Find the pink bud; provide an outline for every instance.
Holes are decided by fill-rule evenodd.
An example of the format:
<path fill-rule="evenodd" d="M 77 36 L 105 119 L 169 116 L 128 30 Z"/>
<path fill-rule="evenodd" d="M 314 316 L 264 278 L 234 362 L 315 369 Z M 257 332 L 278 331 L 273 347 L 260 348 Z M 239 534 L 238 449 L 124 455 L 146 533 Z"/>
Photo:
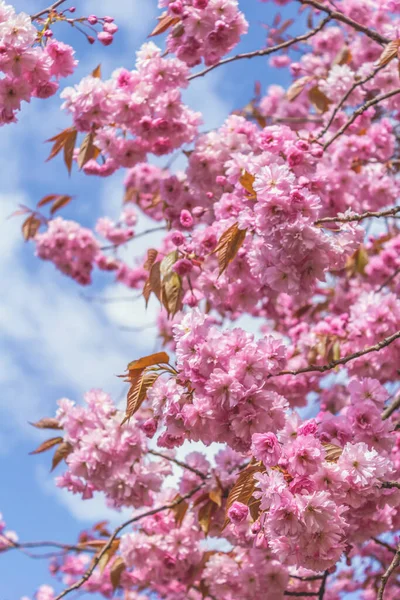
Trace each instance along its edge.
<path fill-rule="evenodd" d="M 112 23 L 105 23 L 103 26 L 103 31 L 108 32 L 106 33 L 114 34 L 118 31 L 118 27 L 116 24 Z"/>
<path fill-rule="evenodd" d="M 172 243 L 177 247 L 182 245 L 185 241 L 185 239 L 182 233 L 178 231 L 176 231 L 172 233 L 171 238 Z"/>
<path fill-rule="evenodd" d="M 90 15 L 87 19 L 88 23 L 91 25 L 96 25 L 98 21 L 98 20 L 97 16 L 93 15 Z"/>
<path fill-rule="evenodd" d="M 185 209 L 181 211 L 180 216 L 180 222 L 182 226 L 183 227 L 187 228 L 191 228 L 193 225 L 193 218 L 191 214 L 188 210 Z"/>
<path fill-rule="evenodd" d="M 113 35 L 109 33 L 105 32 L 99 32 L 97 35 L 98 40 L 105 46 L 106 46 L 110 45 L 113 41 Z"/>
<path fill-rule="evenodd" d="M 88 35 L 87 38 L 88 42 L 91 44 L 95 43 L 95 38 L 92 36 Z"/>
<path fill-rule="evenodd" d="M 53 31 L 49 30 L 46 30 L 43 35 L 47 38 L 49 38 L 53 37 Z"/>
<path fill-rule="evenodd" d="M 76 7 L 70 7 L 69 10 L 70 13 L 74 13 L 76 11 Z"/>
<path fill-rule="evenodd" d="M 195 206 L 192 211 L 192 215 L 196 217 L 200 217 L 204 215 L 207 210 L 206 208 L 199 206 Z"/>
<path fill-rule="evenodd" d="M 152 418 L 148 419 L 142 423 L 141 428 L 142 430 L 148 438 L 152 438 L 156 432 L 157 428 L 157 423 L 156 419 Z"/>
<path fill-rule="evenodd" d="M 173 266 L 173 269 L 176 273 L 182 277 L 190 273 L 193 268 L 193 265 L 191 261 L 185 258 L 177 260 Z"/>
<path fill-rule="evenodd" d="M 242 503 L 235 501 L 229 509 L 228 512 L 228 516 L 232 523 L 236 525 L 242 523 L 247 518 L 249 511 L 248 507 Z"/>
<path fill-rule="evenodd" d="M 114 18 L 109 16 L 105 16 L 104 18 L 103 16 L 103 21 L 107 23 L 112 23 L 114 22 Z"/>

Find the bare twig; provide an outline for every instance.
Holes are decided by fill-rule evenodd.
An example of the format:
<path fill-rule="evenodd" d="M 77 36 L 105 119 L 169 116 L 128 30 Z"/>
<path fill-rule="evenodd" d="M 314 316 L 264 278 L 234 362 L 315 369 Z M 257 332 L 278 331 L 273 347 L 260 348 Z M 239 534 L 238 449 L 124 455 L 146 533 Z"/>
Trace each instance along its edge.
<path fill-rule="evenodd" d="M 378 289 L 377 291 L 379 292 L 385 287 L 398 275 L 400 271 L 400 267 L 399 267 L 384 281 Z"/>
<path fill-rule="evenodd" d="M 363 33 L 376 42 L 383 45 L 389 43 L 391 40 L 383 36 L 376 31 L 361 24 L 348 17 L 342 13 L 338 11 L 331 9 L 325 5 L 315 0 L 298 0 L 302 4 L 311 6 L 322 12 L 329 15 L 331 19 L 342 22 L 348 25 L 357 31 Z"/>
<path fill-rule="evenodd" d="M 321 584 L 318 597 L 318 600 L 323 600 L 325 592 L 326 587 L 326 583 L 328 575 L 328 571 L 327 569 L 324 573 Z"/>
<path fill-rule="evenodd" d="M 368 218 L 376 217 L 376 218 L 392 216 L 396 215 L 400 210 L 400 206 L 396 207 L 392 207 L 391 209 L 384 210 L 379 212 L 369 211 L 359 214 L 353 214 L 346 216 L 326 217 L 318 220 L 314 222 L 315 225 L 319 225 L 325 223 L 336 222 L 340 222 L 344 223 L 349 222 L 358 222 Z"/>
<path fill-rule="evenodd" d="M 317 597 L 319 596 L 319 592 L 301 592 L 289 591 L 285 591 L 284 595 L 286 596 L 299 597 Z"/>
<path fill-rule="evenodd" d="M 32 21 L 37 19 L 44 15 L 44 14 L 49 13 L 53 11 L 59 6 L 65 2 L 67 0 L 58 0 L 55 2 L 50 6 L 33 15 L 31 15 L 31 19 Z"/>
<path fill-rule="evenodd" d="M 390 565 L 386 571 L 383 575 L 381 579 L 381 584 L 378 591 L 377 600 L 383 600 L 384 592 L 385 588 L 390 577 L 393 572 L 399 566 L 400 560 L 400 545 L 396 552 Z"/>
<path fill-rule="evenodd" d="M 134 523 L 145 517 L 150 516 L 162 511 L 172 509 L 191 497 L 204 486 L 205 482 L 203 482 L 184 495 L 169 503 L 140 514 L 126 521 L 116 528 L 102 549 L 94 558 L 90 567 L 79 580 L 59 594 L 54 600 L 60 600 L 71 592 L 80 588 L 88 581 L 99 563 L 102 557 L 106 554 L 121 531 L 129 525 Z"/>
<path fill-rule="evenodd" d="M 268 376 L 268 378 L 276 376 L 289 375 L 296 375 L 309 372 L 319 372 L 323 373 L 332 369 L 339 365 L 343 365 L 350 361 L 372 352 L 377 352 L 386 347 L 396 340 L 400 338 L 400 330 L 376 344 L 368 347 L 349 355 L 343 357 L 337 360 L 332 361 L 329 363 L 321 366 L 313 365 L 296 370 L 284 370 L 274 375 L 272 374 Z"/>
<path fill-rule="evenodd" d="M 204 480 L 208 478 L 208 476 L 202 472 L 195 468 L 177 459 L 156 451 L 152 450 L 148 450 L 148 454 L 153 454 L 151 455 L 157 456 L 169 461 L 173 462 L 182 468 L 183 468 L 192 472 L 202 479 Z"/>
<path fill-rule="evenodd" d="M 392 546 L 391 546 L 385 542 L 374 537 L 375 538 L 371 538 L 375 543 L 385 548 L 389 551 L 394 554 L 396 553 L 396 548 L 395 548 Z"/>
<path fill-rule="evenodd" d="M 316 137 L 316 140 L 320 139 L 329 129 L 335 118 L 337 114 L 344 104 L 349 97 L 356 88 L 362 85 L 372 79 L 385 65 L 381 65 L 376 68 L 367 76 L 360 80 L 355 82 L 343 96 L 333 111 L 327 123 L 324 127 L 319 133 Z"/>
<path fill-rule="evenodd" d="M 295 37 L 274 46 L 246 53 L 241 53 L 224 59 L 213 65 L 201 71 L 190 76 L 188 79 L 191 80 L 201 77 L 218 67 L 238 60 L 264 56 L 268 55 L 291 46 L 299 42 L 307 40 L 323 29 L 328 22 L 333 18 L 329 15 L 322 20 L 318 26 L 304 34 Z"/>
<path fill-rule="evenodd" d="M 391 97 L 400 93 L 400 88 L 396 88 L 389 92 L 379 95 L 372 99 L 366 102 L 356 110 L 354 112 L 348 120 L 334 135 L 333 137 L 324 144 L 324 151 L 341 135 L 346 131 L 351 124 L 355 121 L 357 117 L 364 113 L 367 109 Z"/>
<path fill-rule="evenodd" d="M 144 236 L 154 232 L 161 231 L 166 229 L 165 225 L 157 227 L 146 230 L 134 235 L 134 236 L 125 242 L 121 244 L 113 244 L 108 246 L 104 246 L 99 249 L 103 251 L 118 248 L 120 247 L 131 241 L 133 241 Z"/>
<path fill-rule="evenodd" d="M 393 489 L 395 488 L 400 489 L 400 482 L 389 481 L 387 482 L 383 482 L 381 486 L 381 488 L 388 489 Z"/>
<path fill-rule="evenodd" d="M 389 418 L 400 406 L 400 395 L 396 398 L 395 398 L 391 405 L 390 405 L 386 408 L 385 409 L 382 414 L 382 419 L 385 420 Z"/>

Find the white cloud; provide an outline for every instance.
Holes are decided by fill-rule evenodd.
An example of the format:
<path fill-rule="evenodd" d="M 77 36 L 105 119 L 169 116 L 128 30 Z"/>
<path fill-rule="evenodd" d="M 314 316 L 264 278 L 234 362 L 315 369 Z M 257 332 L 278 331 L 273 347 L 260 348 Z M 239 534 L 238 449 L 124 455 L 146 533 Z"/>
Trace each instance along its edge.
<path fill-rule="evenodd" d="M 80 10 L 84 15 L 94 14 L 100 17 L 108 15 L 114 17 L 116 23 L 121 30 L 128 29 L 129 35 L 144 36 L 151 32 L 156 22 L 155 20 L 158 13 L 157 4 L 156 0 L 84 0 L 81 4 Z"/>

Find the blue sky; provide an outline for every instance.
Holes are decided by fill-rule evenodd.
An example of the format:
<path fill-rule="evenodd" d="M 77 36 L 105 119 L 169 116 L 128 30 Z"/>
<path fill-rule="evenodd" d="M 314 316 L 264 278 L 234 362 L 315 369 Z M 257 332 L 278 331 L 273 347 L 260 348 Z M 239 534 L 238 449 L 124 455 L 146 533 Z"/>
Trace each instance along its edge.
<path fill-rule="evenodd" d="M 24 106 L 17 125 L 0 128 L 0 169 L 2 173 L 0 191 L 0 268 L 3 283 L 0 298 L 0 474 L 0 507 L 9 528 L 17 530 L 21 541 L 45 539 L 73 542 L 80 530 L 109 515 L 101 498 L 84 502 L 55 488 L 49 473 L 50 455 L 32 457 L 27 455 L 45 436 L 27 423 L 54 414 L 57 399 L 65 396 L 80 402 L 83 393 L 93 387 L 101 387 L 121 399 L 124 389 L 115 374 L 122 372 L 129 361 L 154 349 L 155 330 L 147 329 L 141 334 L 122 332 L 119 326 L 153 323 L 155 306 L 145 315 L 142 302 L 109 304 L 89 302 L 82 295 L 127 296 L 127 290 L 114 285 L 112 275 L 98 275 L 92 288 L 82 288 L 56 271 L 52 264 L 40 261 L 33 256 L 33 245 L 22 243 L 19 219 L 7 219 L 20 202 L 33 207 L 40 198 L 49 193 L 67 193 L 76 196 L 73 202 L 61 215 L 90 226 L 101 215 L 118 216 L 122 195 L 122 172 L 104 181 L 74 172 L 70 179 L 59 157 L 49 163 L 44 163 L 50 148 L 43 142 L 70 124 L 68 118 L 59 110 L 60 100 L 57 96 L 49 101 L 36 101 Z M 155 0 L 78 0 L 79 14 L 113 15 L 120 28 L 113 46 L 104 49 L 99 43 L 91 47 L 80 35 L 64 25 L 57 29 L 56 36 L 75 45 L 80 63 L 78 70 L 68 83 L 76 82 L 101 62 L 104 78 L 120 65 L 133 69 L 135 51 L 153 28 L 158 11 Z M 271 83 L 288 83 L 287 72 L 268 69 L 268 59 L 258 58 L 220 68 L 194 82 L 185 94 L 185 100 L 192 108 L 204 112 L 205 130 L 220 125 L 232 109 L 241 107 L 252 97 L 254 80 L 261 80 L 264 89 Z M 15 551 L 0 555 L 0 600 L 15 600 L 24 595 L 31 596 L 39 584 L 50 581 L 46 561 L 34 561 Z M 251 34 L 245 38 L 238 50 L 245 51 L 262 47 L 266 38 L 261 22 L 272 22 L 276 7 L 272 4 L 261 4 L 256 0 L 242 0 L 240 4 L 251 24 Z M 49 0 L 14 0 L 15 9 L 33 13 L 47 5 Z M 130 244 L 127 256 L 133 256 L 151 242 L 151 238 Z M 112 516 L 118 522 L 118 513 Z"/>

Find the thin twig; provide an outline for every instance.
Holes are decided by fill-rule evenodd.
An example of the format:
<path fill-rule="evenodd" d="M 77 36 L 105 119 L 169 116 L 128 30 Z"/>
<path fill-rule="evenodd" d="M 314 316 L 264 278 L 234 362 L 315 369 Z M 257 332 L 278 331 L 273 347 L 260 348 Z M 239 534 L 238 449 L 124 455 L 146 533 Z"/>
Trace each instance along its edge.
<path fill-rule="evenodd" d="M 113 244 L 108 246 L 104 246 L 99 249 L 103 251 L 107 250 L 119 248 L 121 246 L 131 241 L 133 241 L 148 234 L 167 229 L 165 225 L 164 225 L 162 226 L 161 226 L 149 229 L 134 235 L 133 237 L 121 244 Z"/>
<path fill-rule="evenodd" d="M 99 553 L 94 558 L 90 567 L 79 580 L 59 594 L 54 600 L 59 600 L 67 595 L 71 592 L 80 588 L 84 583 L 88 581 L 102 558 L 108 551 L 119 533 L 129 525 L 134 523 L 145 517 L 150 516 L 162 511 L 172 509 L 191 497 L 205 485 L 204 481 L 189 492 L 170 503 L 162 505 L 132 518 L 123 523 L 115 529 L 113 533 L 109 538 L 107 542 Z"/>
<path fill-rule="evenodd" d="M 392 546 L 391 546 L 385 542 L 374 537 L 370 539 L 372 539 L 375 543 L 382 546 L 392 553 L 395 554 L 396 552 L 396 548 L 395 548 Z"/>
<path fill-rule="evenodd" d="M 381 488 L 388 489 L 393 489 L 395 488 L 400 489 L 400 482 L 389 481 L 387 482 L 383 482 L 381 486 Z"/>
<path fill-rule="evenodd" d="M 296 375 L 309 372 L 319 372 L 323 373 L 332 369 L 339 365 L 343 365 L 350 361 L 365 355 L 371 352 L 377 352 L 389 345 L 396 340 L 400 338 L 400 330 L 376 344 L 368 347 L 349 355 L 343 357 L 337 360 L 332 361 L 329 363 L 321 366 L 313 365 L 296 370 L 285 370 L 278 373 L 269 375 L 268 378 L 277 376 L 288 375 Z"/>
<path fill-rule="evenodd" d="M 360 80 L 355 82 L 343 96 L 333 111 L 327 123 L 324 127 L 319 133 L 316 137 L 316 140 L 319 140 L 329 129 L 334 120 L 334 119 L 341 108 L 352 93 L 357 87 L 362 85 L 367 82 L 375 76 L 385 65 L 380 65 L 375 69 L 367 76 Z"/>
<path fill-rule="evenodd" d="M 391 575 L 395 569 L 399 566 L 400 560 L 400 545 L 396 552 L 390 565 L 386 571 L 383 575 L 381 579 L 381 584 L 378 591 L 377 600 L 383 600 L 384 591 L 388 581 Z"/>
<path fill-rule="evenodd" d="M 382 416 L 382 420 L 385 420 L 389 418 L 400 406 L 400 395 L 396 398 L 395 398 L 391 405 L 390 405 L 383 411 Z"/>
<path fill-rule="evenodd" d="M 173 462 L 179 466 L 194 473 L 199 477 L 204 480 L 208 478 L 208 476 L 202 472 L 195 468 L 175 458 L 169 457 L 169 456 L 159 452 L 152 450 L 148 450 L 148 454 L 152 454 L 152 455 L 160 457 L 169 461 Z"/>
<path fill-rule="evenodd" d="M 215 64 L 210 66 L 203 70 L 188 77 L 188 79 L 191 80 L 201 77 L 218 67 L 242 59 L 248 59 L 256 57 L 266 56 L 282 49 L 285 49 L 298 42 L 304 41 L 310 38 L 323 29 L 328 22 L 333 18 L 329 15 L 321 21 L 318 26 L 304 34 L 295 37 L 274 46 L 246 53 L 241 53 L 224 59 Z"/>
<path fill-rule="evenodd" d="M 379 292 L 385 287 L 398 275 L 400 271 L 400 267 L 396 269 L 393 274 L 390 275 L 390 277 L 388 277 L 378 289 L 377 291 Z"/>
<path fill-rule="evenodd" d="M 318 597 L 318 600 L 323 600 L 325 592 L 326 587 L 326 583 L 328 575 L 328 571 L 327 569 L 324 573 L 321 584 Z"/>
<path fill-rule="evenodd" d="M 324 575 L 305 576 L 300 576 L 289 574 L 289 577 L 295 579 L 305 582 L 314 581 L 323 579 Z"/>
<path fill-rule="evenodd" d="M 41 17 L 43 15 L 47 13 L 49 13 L 53 11 L 59 6 L 67 0 L 57 0 L 55 3 L 47 8 L 42 10 L 39 12 L 35 14 L 30 17 L 32 21 L 37 19 Z"/>
<path fill-rule="evenodd" d="M 376 218 L 392 216 L 396 215 L 400 210 L 400 206 L 378 212 L 372 211 L 367 211 L 363 213 L 359 214 L 353 214 L 346 216 L 327 217 L 319 219 L 313 223 L 316 225 L 319 225 L 324 223 L 335 222 L 340 222 L 344 223 L 351 222 L 358 222 L 363 220 L 363 219 L 375 217 Z"/>
<path fill-rule="evenodd" d="M 300 597 L 317 597 L 319 596 L 319 592 L 299 592 L 289 591 L 285 591 L 284 594 L 285 596 Z"/>
<path fill-rule="evenodd" d="M 341 135 L 346 131 L 351 124 L 355 121 L 357 117 L 364 113 L 367 109 L 391 97 L 400 93 L 400 88 L 396 88 L 388 92 L 380 95 L 368 101 L 358 108 L 351 116 L 346 123 L 344 123 L 331 139 L 327 141 L 324 145 L 324 151 Z"/>
<path fill-rule="evenodd" d="M 376 31 L 361 24 L 355 21 L 349 17 L 338 11 L 330 9 L 325 5 L 315 0 L 298 0 L 302 4 L 311 6 L 327 14 L 334 20 L 342 22 L 348 25 L 357 31 L 363 33 L 372 39 L 376 42 L 380 44 L 388 44 L 391 40 L 380 34 Z"/>

